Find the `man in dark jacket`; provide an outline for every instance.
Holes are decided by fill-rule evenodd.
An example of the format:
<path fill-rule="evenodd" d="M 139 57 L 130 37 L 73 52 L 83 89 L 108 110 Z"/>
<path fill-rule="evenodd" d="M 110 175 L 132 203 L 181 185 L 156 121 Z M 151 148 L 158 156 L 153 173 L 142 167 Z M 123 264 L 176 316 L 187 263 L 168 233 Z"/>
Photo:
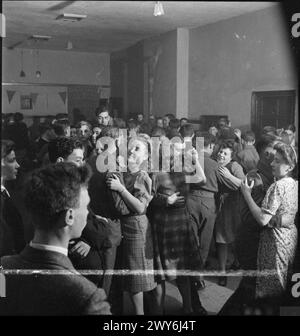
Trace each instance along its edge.
<path fill-rule="evenodd" d="M 77 272 L 68 257 L 68 245 L 70 240 L 80 236 L 85 225 L 88 212 L 87 207 L 89 202 L 89 198 L 86 185 L 89 175 L 87 167 L 78 167 L 72 163 L 56 163 L 34 173 L 28 183 L 26 190 L 25 204 L 32 216 L 35 227 L 34 238 L 19 255 L 3 257 L 0 263 L 4 270 L 28 270 L 29 274 L 14 274 L 6 275 L 6 297 L 0 299 L 0 315 L 95 315 L 110 314 L 110 307 L 106 300 L 106 293 Z M 35 270 L 35 274 L 30 274 L 31 270 Z"/>
<path fill-rule="evenodd" d="M 16 179 L 18 171 L 20 167 L 16 159 L 13 142 L 9 140 L 1 140 L 1 196 L 0 229 L 0 257 L 4 255 L 19 253 L 25 247 L 24 232 L 22 218 L 11 197 L 11 196 L 5 186 L 5 183 Z"/>

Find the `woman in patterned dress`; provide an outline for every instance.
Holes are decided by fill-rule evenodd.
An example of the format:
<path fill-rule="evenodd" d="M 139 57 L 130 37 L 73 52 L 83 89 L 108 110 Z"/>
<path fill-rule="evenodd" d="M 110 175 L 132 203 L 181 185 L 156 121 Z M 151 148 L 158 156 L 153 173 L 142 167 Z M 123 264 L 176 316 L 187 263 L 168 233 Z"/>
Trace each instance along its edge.
<path fill-rule="evenodd" d="M 194 270 L 201 270 L 203 265 L 194 233 L 190 224 L 189 215 L 186 206 L 186 199 L 188 191 L 188 175 L 184 172 L 175 172 L 172 162 L 174 162 L 171 155 L 171 172 L 161 171 L 152 175 L 153 189 L 152 211 L 151 222 L 152 222 L 154 243 L 155 250 L 159 255 L 161 266 L 164 271 L 172 271 L 164 275 L 161 283 L 164 288 L 164 279 L 171 281 L 175 280 L 183 301 L 183 313 L 188 314 L 192 313 L 191 289 L 191 277 L 186 275 L 182 275 L 183 271 Z M 196 167 L 196 175 L 197 183 L 201 182 L 205 183 L 205 177 L 204 172 L 198 161 L 197 151 L 193 149 L 189 152 L 190 158 L 190 163 L 194 159 Z M 181 157 L 182 153 L 182 143 L 178 142 L 171 146 L 171 153 L 175 156 Z M 202 306 L 202 314 L 207 313 Z M 162 300 L 164 303 L 164 294 Z"/>
<path fill-rule="evenodd" d="M 123 174 L 124 186 L 116 175 L 108 178 L 107 183 L 110 189 L 117 191 L 124 201 L 131 213 L 121 216 L 121 226 L 123 237 L 123 267 L 125 269 L 138 272 L 126 275 L 123 282 L 124 290 L 128 292 L 132 300 L 136 315 L 144 315 L 143 300 L 143 292 L 152 291 L 157 285 L 154 276 L 154 270 L 153 245 L 151 228 L 146 213 L 148 205 L 152 198 L 151 193 L 152 182 L 146 171 L 142 170 L 142 165 L 147 161 L 148 155 L 148 146 L 146 137 L 139 136 L 129 140 L 128 149 L 128 171 Z"/>
<path fill-rule="evenodd" d="M 267 274 L 258 276 L 256 282 L 256 299 L 270 299 L 275 302 L 280 302 L 286 289 L 287 281 L 295 255 L 297 243 L 297 228 L 295 222 L 295 217 L 298 210 L 298 182 L 293 177 L 297 163 L 297 156 L 295 150 L 292 146 L 282 143 L 275 144 L 276 153 L 273 161 L 271 164 L 275 182 L 270 186 L 260 208 L 251 197 L 251 192 L 253 185 L 248 185 L 247 181 L 243 182 L 241 186 L 242 192 L 252 214 L 256 220 L 263 228 L 260 235 L 259 247 L 257 261 L 258 267 L 258 271 L 271 271 Z M 279 217 L 285 216 L 285 221 L 270 221 L 274 216 Z"/>

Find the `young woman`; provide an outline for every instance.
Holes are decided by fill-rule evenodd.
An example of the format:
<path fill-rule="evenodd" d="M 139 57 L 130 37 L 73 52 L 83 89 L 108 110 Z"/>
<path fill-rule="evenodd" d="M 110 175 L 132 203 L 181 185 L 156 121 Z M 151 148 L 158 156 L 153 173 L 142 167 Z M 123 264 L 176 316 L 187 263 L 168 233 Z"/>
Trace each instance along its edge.
<path fill-rule="evenodd" d="M 219 208 L 215 226 L 216 247 L 217 251 L 220 270 L 225 273 L 228 249 L 228 244 L 233 243 L 234 242 L 237 228 L 240 222 L 240 216 L 239 201 L 240 195 L 239 190 L 234 191 L 220 189 L 218 194 L 219 204 Z M 230 180 L 239 187 L 244 179 L 245 177 L 242 167 L 235 161 L 233 161 L 234 151 L 234 143 L 231 141 L 225 141 L 220 145 L 217 157 L 217 161 L 220 165 L 219 171 L 221 175 Z M 224 276 L 219 277 L 219 285 L 223 286 L 227 286 L 227 278 Z"/>
<path fill-rule="evenodd" d="M 295 222 L 295 217 L 298 210 L 298 182 L 293 178 L 297 163 L 297 154 L 292 146 L 283 143 L 279 143 L 274 146 L 276 153 L 271 166 L 275 181 L 269 188 L 260 208 L 254 201 L 251 194 L 253 185 L 248 185 L 247 181 L 243 182 L 241 186 L 241 190 L 244 197 L 254 218 L 264 228 L 261 232 L 260 237 L 257 261 L 259 271 L 271 271 L 269 275 L 258 276 L 256 282 L 256 298 L 266 298 L 280 301 L 285 290 L 289 271 L 294 259 L 297 245 L 297 228 Z M 279 217 L 285 216 L 285 220 L 279 221 L 270 221 L 274 216 Z"/>
<path fill-rule="evenodd" d="M 147 207 L 152 198 L 151 193 L 151 188 L 152 184 L 149 176 L 143 168 L 143 164 L 147 161 L 148 155 L 148 143 L 146 137 L 140 136 L 129 140 L 128 149 L 128 170 L 123 176 L 124 186 L 116 176 L 109 177 L 107 183 L 110 189 L 117 191 L 124 201 L 131 212 L 127 215 L 122 216 L 121 221 L 121 225 L 123 237 L 123 264 L 124 268 L 132 271 L 136 271 L 139 273 L 132 273 L 124 276 L 124 290 L 128 292 L 132 300 L 136 315 L 144 315 L 143 300 L 143 292 L 151 291 L 157 286 L 154 276 L 154 272 L 153 245 L 151 229 L 146 214 Z"/>
<path fill-rule="evenodd" d="M 186 172 L 174 172 L 174 156 L 181 156 L 183 143 L 176 143 L 171 146 L 171 156 L 170 160 L 171 166 L 171 172 L 166 172 L 162 171 L 158 173 L 154 173 L 152 177 L 153 187 L 152 215 L 151 217 L 153 228 L 155 248 L 160 257 L 162 270 L 169 271 L 161 280 L 162 288 L 162 307 L 164 304 L 164 298 L 165 294 L 164 285 L 164 280 L 176 281 L 179 290 L 183 301 L 183 314 L 192 314 L 191 277 L 181 274 L 185 271 L 190 270 L 201 270 L 203 265 L 194 234 L 190 224 L 189 215 L 186 206 L 186 199 L 188 192 L 188 185 L 189 179 Z M 201 183 L 205 183 L 205 177 L 204 172 L 198 160 L 197 151 L 193 148 L 189 154 L 190 160 L 194 160 L 196 168 L 196 179 L 194 182 Z M 197 313 L 205 315 L 206 312 L 200 302 Z"/>

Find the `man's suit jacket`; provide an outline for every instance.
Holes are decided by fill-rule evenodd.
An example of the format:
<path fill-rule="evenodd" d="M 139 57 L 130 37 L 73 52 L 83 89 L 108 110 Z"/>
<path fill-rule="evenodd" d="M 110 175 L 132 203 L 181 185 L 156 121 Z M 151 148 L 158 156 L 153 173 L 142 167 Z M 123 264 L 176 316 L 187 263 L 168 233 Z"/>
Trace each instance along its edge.
<path fill-rule="evenodd" d="M 5 255 L 9 255 L 19 253 L 23 250 L 25 246 L 24 229 L 23 223 L 21 215 L 10 196 L 3 190 L 0 195 L 0 257 Z"/>
<path fill-rule="evenodd" d="M 0 315 L 103 315 L 105 314 L 110 315 L 110 306 L 106 299 L 106 295 L 103 289 L 98 288 L 91 282 L 77 272 L 68 257 L 58 252 L 46 251 L 35 249 L 27 245 L 24 250 L 18 255 L 3 257 L 1 259 L 1 264 L 4 270 L 15 269 L 55 270 L 67 272 L 69 274 L 50 275 L 6 275 L 6 298 L 0 298 Z"/>

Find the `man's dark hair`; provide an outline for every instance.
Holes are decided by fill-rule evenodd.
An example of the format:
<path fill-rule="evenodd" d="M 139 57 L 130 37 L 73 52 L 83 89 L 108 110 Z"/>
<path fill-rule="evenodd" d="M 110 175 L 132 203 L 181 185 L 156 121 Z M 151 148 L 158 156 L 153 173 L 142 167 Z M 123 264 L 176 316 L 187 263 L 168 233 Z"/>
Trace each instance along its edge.
<path fill-rule="evenodd" d="M 64 159 L 68 159 L 66 158 L 71 154 L 72 154 L 73 150 L 78 148 L 83 149 L 84 149 L 83 143 L 77 138 L 60 137 L 56 139 L 55 138 L 52 142 L 51 140 L 48 145 L 48 149 L 49 159 L 51 163 L 55 163 L 60 156 Z"/>
<path fill-rule="evenodd" d="M 59 136 L 64 136 L 67 128 L 70 127 L 70 124 L 68 120 L 66 119 L 59 119 L 61 120 L 57 120 L 53 125 L 53 128 L 56 135 Z"/>
<path fill-rule="evenodd" d="M 169 118 L 169 120 L 175 119 L 175 115 L 173 114 L 166 114 L 165 116 Z"/>
<path fill-rule="evenodd" d="M 103 105 L 102 105 L 98 107 L 97 107 L 95 111 L 95 116 L 98 117 L 100 113 L 105 112 L 107 111 L 110 116 L 110 112 L 107 106 Z"/>
<path fill-rule="evenodd" d="M 194 128 L 192 124 L 186 124 L 182 126 L 181 127 L 179 131 L 181 135 L 183 138 L 186 137 L 192 137 L 194 134 L 195 133 Z"/>
<path fill-rule="evenodd" d="M 202 137 L 204 140 L 204 146 L 205 148 L 208 147 L 208 146 L 216 143 L 216 137 L 209 133 L 210 132 L 199 131 L 197 132 L 196 133 L 196 137 L 194 138 L 198 137 Z"/>
<path fill-rule="evenodd" d="M 171 119 L 169 125 L 170 128 L 176 128 L 176 129 L 180 127 L 180 120 L 176 118 L 175 119 Z"/>
<path fill-rule="evenodd" d="M 137 121 L 133 119 L 130 119 L 127 123 L 127 125 L 129 129 L 133 129 L 137 127 L 138 125 Z"/>
<path fill-rule="evenodd" d="M 255 136 L 254 132 L 250 131 L 246 131 L 246 132 L 242 134 L 242 139 L 246 142 L 251 142 L 255 141 Z"/>
<path fill-rule="evenodd" d="M 80 191 L 82 186 L 86 186 L 90 175 L 90 171 L 87 165 L 78 167 L 73 163 L 62 162 L 64 163 L 51 164 L 39 170 L 35 171 L 27 182 L 25 196 L 25 206 L 31 214 L 35 224 L 38 228 L 46 230 L 54 228 L 63 212 L 71 208 L 79 208 L 79 203 Z"/>
<path fill-rule="evenodd" d="M 19 112 L 16 112 L 13 117 L 14 121 L 17 122 L 21 122 L 24 118 L 23 114 Z"/>
<path fill-rule="evenodd" d="M 259 155 L 265 150 L 265 148 L 269 147 L 274 148 L 275 144 L 278 142 L 278 138 L 274 135 L 269 134 L 267 135 L 263 135 L 256 144 L 256 149 Z"/>
<path fill-rule="evenodd" d="M 53 127 L 49 124 L 45 122 L 44 122 L 40 124 L 39 127 L 39 133 L 41 137 L 46 131 L 47 131 L 52 129 Z"/>
<path fill-rule="evenodd" d="M 166 134 L 165 130 L 161 127 L 156 127 L 152 130 L 151 135 L 153 137 L 157 137 L 166 136 Z"/>
<path fill-rule="evenodd" d="M 100 134 L 99 138 L 106 137 L 110 137 L 114 139 L 117 139 L 119 136 L 119 128 L 111 126 L 106 126 L 101 130 L 101 134 Z"/>
<path fill-rule="evenodd" d="M 219 139 L 223 141 L 231 140 L 235 140 L 236 138 L 236 136 L 234 132 L 234 129 L 230 127 L 225 126 L 225 127 L 219 130 Z"/>
<path fill-rule="evenodd" d="M 15 145 L 13 141 L 4 139 L 2 140 L 1 141 L 1 158 L 5 158 L 8 155 L 15 149 Z"/>

